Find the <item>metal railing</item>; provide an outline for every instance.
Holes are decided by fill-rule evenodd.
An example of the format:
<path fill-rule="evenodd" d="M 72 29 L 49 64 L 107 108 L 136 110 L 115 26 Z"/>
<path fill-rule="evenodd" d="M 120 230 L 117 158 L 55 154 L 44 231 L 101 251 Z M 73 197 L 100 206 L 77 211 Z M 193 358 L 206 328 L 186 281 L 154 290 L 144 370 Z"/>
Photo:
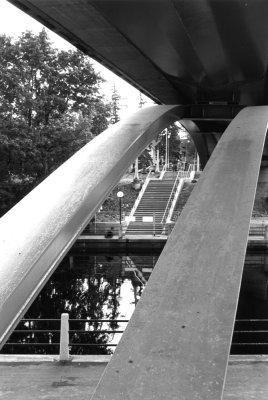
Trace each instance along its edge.
<path fill-rule="evenodd" d="M 16 327 L 11 336 L 21 333 L 29 334 L 32 337 L 24 338 L 21 342 L 12 340 L 13 341 L 8 340 L 3 348 L 12 346 L 35 347 L 55 346 L 59 348 L 59 361 L 68 361 L 70 358 L 70 349 L 77 346 L 84 347 L 116 347 L 117 343 L 108 342 L 104 343 L 75 342 L 75 336 L 79 334 L 114 334 L 121 334 L 125 331 L 121 329 L 88 329 L 70 329 L 68 325 L 75 323 L 93 324 L 111 323 L 115 324 L 120 323 L 128 323 L 129 319 L 69 319 L 69 314 L 65 313 L 61 314 L 61 319 L 42 319 L 34 318 L 21 320 L 18 326 L 22 323 L 29 325 L 29 328 L 25 329 Z M 38 322 L 36 323 L 44 322 L 56 324 L 60 325 L 58 329 L 41 329 L 31 328 L 30 326 L 32 322 Z M 46 334 L 47 338 L 47 342 L 40 342 L 34 341 L 36 338 L 36 334 L 41 334 L 39 333 Z M 57 341 L 53 342 L 53 334 Z"/>
<path fill-rule="evenodd" d="M 264 239 L 268 241 L 268 220 L 266 223 L 256 224 L 251 224 L 250 227 L 249 232 L 249 236 L 263 236 Z"/>
<path fill-rule="evenodd" d="M 111 221 L 112 222 L 92 222 L 88 224 L 81 234 L 79 238 L 89 235 L 89 236 L 96 235 L 105 236 L 113 227 L 113 235 L 118 237 L 120 228 L 120 223 Z M 124 229 L 124 221 L 122 224 Z"/>
<path fill-rule="evenodd" d="M 182 190 L 185 180 L 184 178 L 180 178 L 179 183 L 176 190 L 174 197 L 172 201 L 166 221 L 166 223 L 172 223 L 171 218 L 175 207 L 179 196 Z"/>
<path fill-rule="evenodd" d="M 162 180 L 166 171 L 167 171 L 167 166 L 166 163 L 163 167 L 163 170 L 162 168 L 161 173 L 159 177 L 159 180 Z"/>
<path fill-rule="evenodd" d="M 268 354 L 268 319 L 237 319 L 235 322 L 235 327 L 233 332 L 233 336 L 231 349 L 231 353 L 246 354 Z"/>
<path fill-rule="evenodd" d="M 151 171 L 150 171 L 147 176 L 143 184 L 138 196 L 137 197 L 130 213 L 130 214 L 126 220 L 126 227 L 128 226 L 131 221 L 131 218 L 133 218 L 135 212 L 142 197 L 147 187 L 151 177 Z"/>
<path fill-rule="evenodd" d="M 178 186 L 179 186 L 180 176 L 180 171 L 178 171 L 177 174 L 176 178 L 173 185 L 169 198 L 164 212 L 161 220 L 161 224 L 165 224 L 164 223 L 167 217 L 169 211 L 170 205 L 175 195 L 175 192 Z"/>

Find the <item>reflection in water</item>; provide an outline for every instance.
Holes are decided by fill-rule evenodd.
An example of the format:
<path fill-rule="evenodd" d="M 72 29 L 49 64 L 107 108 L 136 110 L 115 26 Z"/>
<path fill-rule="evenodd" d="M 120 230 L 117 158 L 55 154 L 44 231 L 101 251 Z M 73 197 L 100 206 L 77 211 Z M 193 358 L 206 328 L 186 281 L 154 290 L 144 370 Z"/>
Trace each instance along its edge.
<path fill-rule="evenodd" d="M 4 347 L 1 353 L 58 354 L 59 350 L 59 320 L 62 313 L 69 313 L 70 320 L 70 332 L 71 354 L 111 354 L 119 340 L 133 312 L 158 258 L 159 254 L 148 255 L 138 254 L 108 254 L 84 251 L 77 254 L 72 250 L 65 258 L 44 288 L 27 313 L 24 318 L 34 320 L 21 322 L 18 327 L 19 331 L 14 332 L 9 341 L 13 344 Z M 236 354 L 268 354 L 268 303 L 267 290 L 268 254 L 247 254 L 245 264 L 233 338 L 231 353 Z M 25 345 L 17 345 L 18 342 Z"/>
<path fill-rule="evenodd" d="M 115 330 L 123 331 L 127 324 L 121 320 L 129 320 L 140 297 L 144 287 L 157 260 L 158 255 L 119 255 L 107 254 L 103 255 L 93 254 L 74 254 L 70 253 L 64 259 L 26 314 L 25 319 L 33 318 L 38 320 L 27 321 L 21 322 L 9 340 L 13 344 L 4 347 L 2 353 L 58 354 L 59 350 L 59 333 L 60 323 L 50 319 L 60 319 L 61 313 L 69 313 L 70 323 L 71 354 L 110 354 L 121 337 L 122 333 L 114 333 Z M 15 345 L 19 342 L 25 345 Z"/>

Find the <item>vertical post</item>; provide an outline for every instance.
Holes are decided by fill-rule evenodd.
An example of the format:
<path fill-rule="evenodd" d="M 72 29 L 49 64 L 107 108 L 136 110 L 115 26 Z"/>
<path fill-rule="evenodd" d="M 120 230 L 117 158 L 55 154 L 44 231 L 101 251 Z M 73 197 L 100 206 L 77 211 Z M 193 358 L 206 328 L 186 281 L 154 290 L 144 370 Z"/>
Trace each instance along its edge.
<path fill-rule="evenodd" d="M 121 226 L 122 218 L 122 206 L 121 197 L 119 197 L 119 214 L 120 224 Z"/>
<path fill-rule="evenodd" d="M 60 339 L 60 361 L 69 361 L 69 314 L 67 313 L 62 313 L 61 316 L 61 320 Z"/>
<path fill-rule="evenodd" d="M 265 225 L 265 240 L 268 241 L 268 225 Z"/>
<path fill-rule="evenodd" d="M 119 238 L 122 238 L 122 201 L 121 199 L 123 198 L 119 197 L 119 223 L 120 221 L 119 228 Z"/>
<path fill-rule="evenodd" d="M 166 128 L 165 132 L 166 130 L 166 152 L 165 157 L 166 169 L 168 169 L 168 132 Z"/>
<path fill-rule="evenodd" d="M 122 238 L 122 198 L 124 195 L 125 194 L 121 191 L 120 190 L 117 194 L 117 196 L 119 199 L 119 232 L 118 237 L 119 239 Z"/>
<path fill-rule="evenodd" d="M 156 173 L 159 173 L 160 171 L 160 167 L 159 152 L 159 147 L 157 147 L 156 154 Z"/>
<path fill-rule="evenodd" d="M 153 213 L 153 236 L 155 236 L 155 213 Z"/>
<path fill-rule="evenodd" d="M 200 160 L 198 152 L 197 155 L 197 172 L 200 172 Z"/>
<path fill-rule="evenodd" d="M 134 178 L 135 178 L 139 179 L 138 168 L 138 157 L 135 161 L 135 171 Z"/>
<path fill-rule="evenodd" d="M 69 257 L 69 265 L 70 269 L 73 269 L 74 267 L 74 259 L 72 255 L 70 256 Z"/>

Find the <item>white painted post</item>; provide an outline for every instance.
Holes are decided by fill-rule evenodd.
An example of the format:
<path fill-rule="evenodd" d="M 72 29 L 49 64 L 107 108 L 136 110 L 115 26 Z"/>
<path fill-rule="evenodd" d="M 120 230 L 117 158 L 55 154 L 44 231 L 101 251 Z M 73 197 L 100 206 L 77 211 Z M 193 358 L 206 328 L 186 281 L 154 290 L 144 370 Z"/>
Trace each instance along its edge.
<path fill-rule="evenodd" d="M 197 170 L 195 171 L 200 172 L 200 159 L 198 153 L 197 154 Z"/>
<path fill-rule="evenodd" d="M 69 361 L 69 314 L 67 313 L 62 313 L 61 316 L 61 320 L 60 339 L 60 361 Z"/>

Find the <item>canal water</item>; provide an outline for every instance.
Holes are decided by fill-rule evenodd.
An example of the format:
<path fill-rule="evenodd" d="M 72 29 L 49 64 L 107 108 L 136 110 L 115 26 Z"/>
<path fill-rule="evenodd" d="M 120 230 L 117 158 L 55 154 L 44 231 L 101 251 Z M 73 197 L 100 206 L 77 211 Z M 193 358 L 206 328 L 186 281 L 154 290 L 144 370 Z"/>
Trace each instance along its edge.
<path fill-rule="evenodd" d="M 139 253 L 105 253 L 99 250 L 86 249 L 77 251 L 74 246 L 70 253 L 66 256 L 18 326 L 1 352 L 11 354 L 59 354 L 59 333 L 61 313 L 68 313 L 70 320 L 70 345 L 71 354 L 112 354 L 132 314 L 161 252 L 154 250 Z M 234 354 L 268 354 L 268 307 L 267 290 L 268 254 L 263 254 L 251 252 L 246 257 L 231 351 Z"/>

